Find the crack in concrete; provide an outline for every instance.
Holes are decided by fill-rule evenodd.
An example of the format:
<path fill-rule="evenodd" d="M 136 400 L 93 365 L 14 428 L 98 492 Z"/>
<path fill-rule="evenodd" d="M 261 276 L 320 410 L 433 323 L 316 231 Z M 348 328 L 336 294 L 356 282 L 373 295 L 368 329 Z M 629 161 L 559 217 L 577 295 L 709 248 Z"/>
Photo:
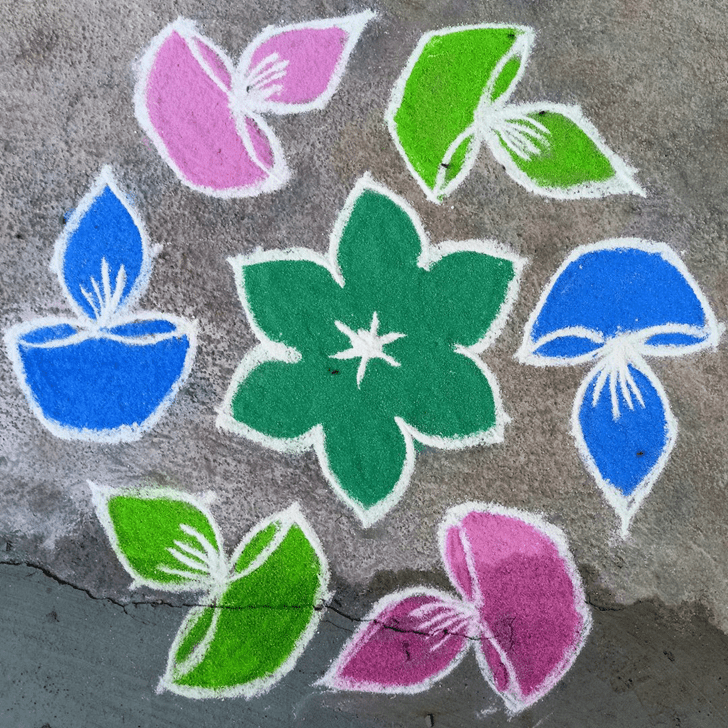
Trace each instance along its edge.
<path fill-rule="evenodd" d="M 213 604 L 201 602 L 192 602 L 172 603 L 162 599 L 144 600 L 131 600 L 124 602 L 109 596 L 98 596 L 88 589 L 77 585 L 55 574 L 48 568 L 35 562 L 23 561 L 1 560 L 0 565 L 18 566 L 33 569 L 60 585 L 69 587 L 84 594 L 89 598 L 95 601 L 108 602 L 120 608 L 129 616 L 128 607 L 142 606 L 179 608 L 188 609 L 197 607 L 232 610 L 269 609 L 307 609 L 311 608 L 317 611 L 328 610 L 352 622 L 359 623 L 374 622 L 387 629 L 404 634 L 413 634 L 427 637 L 442 636 L 454 636 L 469 640 L 479 640 L 480 636 L 473 636 L 445 629 L 432 632 L 410 629 L 405 629 L 373 619 L 369 619 L 348 614 L 344 611 L 334 606 L 332 602 L 312 605 L 307 604 L 299 605 L 267 605 L 263 604 L 240 606 Z M 322 620 L 327 623 L 349 632 L 353 632 L 329 620 Z"/>
<path fill-rule="evenodd" d="M 601 612 L 620 612 L 624 610 L 625 606 L 621 605 L 617 605 L 609 607 L 598 603 L 594 601 L 587 595 L 585 600 L 588 605 L 596 609 Z"/>

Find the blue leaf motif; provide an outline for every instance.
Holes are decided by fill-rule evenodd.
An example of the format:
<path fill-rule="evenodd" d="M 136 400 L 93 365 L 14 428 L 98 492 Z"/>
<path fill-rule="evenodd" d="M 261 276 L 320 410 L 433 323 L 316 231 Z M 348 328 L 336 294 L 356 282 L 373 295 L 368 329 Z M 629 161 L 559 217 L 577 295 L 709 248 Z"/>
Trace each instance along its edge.
<path fill-rule="evenodd" d="M 112 322 L 122 310 L 129 307 L 145 287 L 149 274 L 150 264 L 143 233 L 119 193 L 109 170 L 104 170 L 94 186 L 73 214 L 57 245 L 53 265 L 70 300 L 79 313 L 103 326 Z"/>
<path fill-rule="evenodd" d="M 674 445 L 677 427 L 661 385 L 644 361 L 629 361 L 617 356 L 611 356 L 599 363 L 585 379 L 576 398 L 573 416 L 574 433 L 582 457 L 609 501 L 621 516 L 625 533 L 632 516 L 661 472 Z"/>
<path fill-rule="evenodd" d="M 546 290 L 527 327 L 521 351 L 522 359 L 550 359 L 552 363 L 570 363 L 597 357 L 603 342 L 620 335 L 645 332 L 643 353 L 681 353 L 688 347 L 699 348 L 717 340 L 718 328 L 714 316 L 691 276 L 675 253 L 665 244 L 632 239 L 617 239 L 579 248 L 561 267 Z"/>

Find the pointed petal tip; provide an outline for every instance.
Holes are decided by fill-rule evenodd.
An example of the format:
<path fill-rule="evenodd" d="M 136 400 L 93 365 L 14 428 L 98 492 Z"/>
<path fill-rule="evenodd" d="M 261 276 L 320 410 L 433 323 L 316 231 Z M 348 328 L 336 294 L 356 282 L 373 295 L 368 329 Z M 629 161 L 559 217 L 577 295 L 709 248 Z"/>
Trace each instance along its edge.
<path fill-rule="evenodd" d="M 100 485 L 90 480 L 86 480 L 91 493 L 92 502 L 97 509 L 105 504 L 113 496 L 114 489 L 109 486 L 104 485 Z"/>
<path fill-rule="evenodd" d="M 341 16 L 338 20 L 343 21 L 339 23 L 340 27 L 347 27 L 361 32 L 367 23 L 377 17 L 378 13 L 374 10 L 370 9 L 366 9 L 360 12 L 346 16 Z"/>

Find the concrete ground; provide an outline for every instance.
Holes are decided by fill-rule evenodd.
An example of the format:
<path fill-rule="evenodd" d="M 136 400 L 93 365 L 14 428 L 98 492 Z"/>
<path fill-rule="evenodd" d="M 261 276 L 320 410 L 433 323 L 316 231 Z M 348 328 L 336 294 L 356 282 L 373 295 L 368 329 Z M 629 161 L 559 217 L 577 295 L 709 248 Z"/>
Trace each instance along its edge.
<path fill-rule="evenodd" d="M 370 2 L 380 15 L 364 32 L 338 92 L 324 111 L 269 119 L 285 150 L 294 177 L 283 191 L 231 202 L 208 198 L 183 187 L 142 134 L 134 116 L 132 64 L 153 36 L 179 14 L 191 18 L 235 58 L 263 26 L 355 12 L 366 6 L 347 2 L 76 0 L 61 2 L 1 2 L 0 81 L 3 152 L 0 167 L 0 326 L 69 311 L 48 263 L 64 221 L 104 164 L 111 164 L 124 188 L 132 192 L 153 241 L 164 246 L 141 306 L 198 320 L 199 354 L 189 379 L 160 423 L 136 444 L 107 445 L 62 441 L 43 428 L 29 409 L 6 357 L 0 357 L 0 650 L 0 725 L 10 728 L 61 728 L 135 726 L 389 726 L 720 727 L 728 721 L 728 501 L 727 348 L 652 362 L 680 426 L 677 446 L 624 542 L 615 532 L 616 518 L 584 468 L 569 433 L 571 405 L 585 368 L 535 369 L 512 358 L 541 291 L 567 254 L 578 245 L 626 235 L 665 242 L 679 253 L 722 322 L 728 318 L 728 13 L 720 3 L 667 0 L 421 2 L 414 0 Z M 412 482 L 398 507 L 368 531 L 331 492 L 313 455 L 280 455 L 215 427 L 216 414 L 237 364 L 255 342 L 236 295 L 226 257 L 255 249 L 302 245 L 324 253 L 335 217 L 357 179 L 367 170 L 416 208 L 432 240 L 495 238 L 529 260 L 518 301 L 500 339 L 483 354 L 498 380 L 510 420 L 503 444 L 457 452 L 428 449 L 419 454 Z M 423 584 L 448 589 L 434 534 L 446 509 L 467 500 L 490 501 L 542 513 L 566 532 L 586 585 L 595 625 L 586 646 L 562 682 L 539 704 L 510 721 L 470 657 L 432 690 L 411 697 L 328 693 L 312 687 L 375 600 L 397 588 Z M 156 483 L 194 493 L 215 493 L 212 507 L 229 549 L 259 520 L 297 500 L 316 530 L 331 564 L 336 597 L 295 670 L 263 698 L 199 702 L 154 691 L 186 605 L 184 599 L 135 589 L 111 550 L 91 506 L 87 480 L 114 486 Z M 536 197 L 512 182 L 484 149 L 468 180 L 441 207 L 428 203 L 396 151 L 382 119 L 391 88 L 422 32 L 445 25 L 511 21 L 536 28 L 536 46 L 514 99 L 579 103 L 613 149 L 633 164 L 648 195 L 565 202 Z"/>

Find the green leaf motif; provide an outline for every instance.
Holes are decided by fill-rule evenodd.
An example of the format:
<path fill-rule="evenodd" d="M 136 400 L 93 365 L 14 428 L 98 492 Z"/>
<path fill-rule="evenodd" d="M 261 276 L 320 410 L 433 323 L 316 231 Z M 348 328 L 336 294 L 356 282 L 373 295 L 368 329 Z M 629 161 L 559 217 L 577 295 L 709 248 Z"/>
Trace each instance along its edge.
<path fill-rule="evenodd" d="M 519 183 L 539 194 L 562 198 L 602 196 L 606 194 L 631 193 L 641 194 L 641 190 L 632 177 L 633 171 L 608 147 L 597 131 L 583 115 L 579 107 L 553 104 L 530 104 L 507 107 L 503 113 L 503 117 L 489 134 L 488 142 L 495 157 L 506 167 L 506 171 Z"/>
<path fill-rule="evenodd" d="M 438 203 L 454 191 L 470 172 L 482 146 L 486 145 L 512 178 L 533 193 L 563 199 L 601 196 L 626 193 L 645 195 L 634 179 L 634 170 L 608 147 L 596 129 L 583 115 L 578 107 L 547 103 L 513 105 L 508 102 L 524 72 L 534 37 L 533 29 L 523 26 L 481 25 L 448 28 L 423 35 L 394 88 L 386 118 L 391 135 L 410 170 L 429 199 Z"/>
<path fill-rule="evenodd" d="M 292 667 L 314 633 L 320 618 L 322 602 L 327 597 L 328 569 L 320 548 L 297 510 L 293 508 L 260 525 L 244 542 L 233 557 L 235 574 L 228 585 L 210 606 L 193 609 L 180 629 L 171 649 L 167 669 L 161 684 L 165 689 L 191 697 L 227 697 L 260 695 L 281 679 Z"/>
<path fill-rule="evenodd" d="M 388 117 L 390 131 L 426 193 L 435 202 L 447 194 L 444 188 L 455 188 L 453 182 L 463 173 L 467 173 L 466 164 L 477 152 L 478 144 L 473 144 L 471 130 L 475 121 L 476 111 L 485 97 L 488 102 L 503 101 L 512 91 L 525 64 L 533 34 L 529 28 L 517 26 L 485 25 L 447 29 L 424 35 L 393 91 Z"/>
<path fill-rule="evenodd" d="M 184 494 L 166 489 L 143 488 L 118 491 L 91 484 L 93 498 L 99 518 L 118 557 L 137 584 L 170 591 L 176 591 L 208 588 L 224 568 L 224 557 L 221 553 L 220 541 L 212 518 L 200 504 Z"/>
<path fill-rule="evenodd" d="M 230 385 L 217 424 L 271 448 L 292 454 L 314 448 L 327 481 L 367 527 L 388 512 L 403 494 L 412 475 L 418 444 L 454 449 L 501 441 L 506 418 L 493 376 L 477 357 L 499 334 L 516 296 L 522 260 L 494 243 L 481 241 L 449 242 L 431 247 L 415 212 L 402 200 L 365 176 L 351 193 L 336 225 L 328 258 L 318 256 L 318 268 L 340 286 L 335 305 L 326 297 L 319 297 L 321 275 L 307 276 L 312 285 L 297 287 L 297 298 L 282 300 L 277 287 L 258 291 L 253 309 L 267 309 L 266 320 L 280 320 L 279 330 L 297 330 L 279 342 L 257 332 L 261 343 L 246 355 Z M 315 254 L 299 247 L 270 254 L 270 261 L 258 263 L 260 281 L 266 279 L 265 266 L 278 266 L 278 260 L 315 260 Z M 308 329 L 296 322 L 315 320 L 317 325 Z M 250 307 L 243 296 L 243 306 L 250 318 Z"/>
<path fill-rule="evenodd" d="M 222 544 L 213 518 L 198 501 L 185 494 L 162 488 L 140 488 L 117 490 L 89 483 L 97 513 L 121 562 L 135 578 L 137 583 L 169 591 L 206 589 L 206 594 L 187 616 L 172 645 L 160 687 L 191 698 L 254 696 L 266 691 L 290 671 L 316 630 L 328 594 L 329 568 L 315 534 L 295 504 L 258 524 L 246 537 L 228 561 L 220 549 Z M 201 565 L 206 552 L 208 561 L 206 572 Z"/>

